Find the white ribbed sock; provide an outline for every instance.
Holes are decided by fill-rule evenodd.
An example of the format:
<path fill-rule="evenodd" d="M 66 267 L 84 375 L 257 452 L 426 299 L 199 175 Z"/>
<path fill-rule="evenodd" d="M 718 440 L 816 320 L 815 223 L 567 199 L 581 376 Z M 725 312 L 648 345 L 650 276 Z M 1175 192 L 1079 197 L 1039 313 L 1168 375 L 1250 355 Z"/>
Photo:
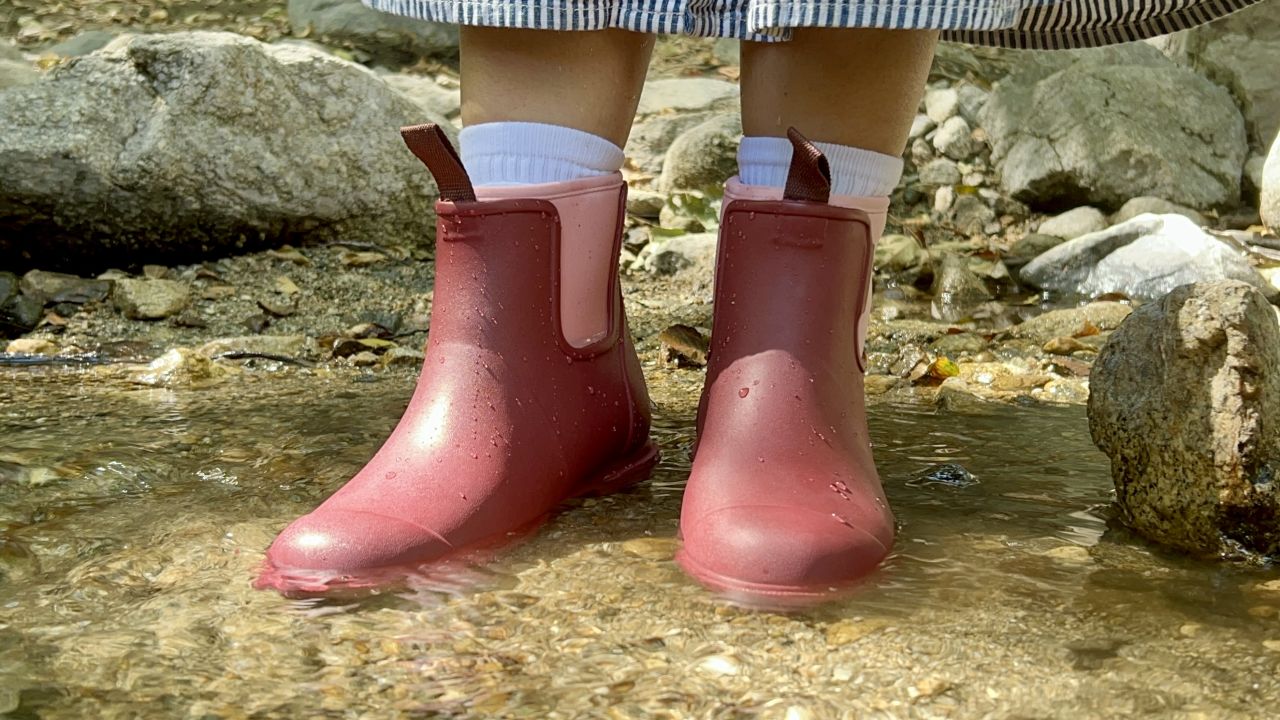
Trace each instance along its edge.
<path fill-rule="evenodd" d="M 572 180 L 613 174 L 621 168 L 624 160 L 623 150 L 604 138 L 576 129 L 549 124 L 522 122 L 492 122 L 462 128 L 459 137 L 461 160 L 475 186 L 535 184 Z"/>
<path fill-rule="evenodd" d="M 813 143 L 827 157 L 832 177 L 832 195 L 859 197 L 887 197 L 899 183 L 903 169 L 903 159 L 854 147 L 822 142 Z M 792 154 L 792 145 L 787 138 L 753 136 L 742 138 L 738 152 L 739 178 L 742 183 L 756 186 L 785 187 Z"/>

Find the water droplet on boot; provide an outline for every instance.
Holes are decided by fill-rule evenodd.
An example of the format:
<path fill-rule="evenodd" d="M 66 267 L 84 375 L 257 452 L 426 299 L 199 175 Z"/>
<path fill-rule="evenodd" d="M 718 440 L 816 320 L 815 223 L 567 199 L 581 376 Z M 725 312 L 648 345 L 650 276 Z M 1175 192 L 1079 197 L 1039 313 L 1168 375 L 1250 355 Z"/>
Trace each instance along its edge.
<path fill-rule="evenodd" d="M 750 388 L 746 387 L 741 387 L 738 392 L 738 396 L 741 398 L 746 398 L 750 392 Z"/>

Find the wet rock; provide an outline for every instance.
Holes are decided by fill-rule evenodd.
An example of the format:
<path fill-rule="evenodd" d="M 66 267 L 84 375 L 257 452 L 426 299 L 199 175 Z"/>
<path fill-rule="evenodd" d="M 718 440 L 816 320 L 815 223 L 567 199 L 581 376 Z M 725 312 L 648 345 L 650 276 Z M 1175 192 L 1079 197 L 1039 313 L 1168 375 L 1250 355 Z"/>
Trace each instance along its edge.
<path fill-rule="evenodd" d="M 220 383 L 232 374 L 232 370 L 189 348 L 181 347 L 171 349 L 131 376 L 133 382 L 144 385 L 170 387 L 202 387 Z"/>
<path fill-rule="evenodd" d="M 935 158 L 920 168 L 919 175 L 919 180 L 922 185 L 931 186 L 947 186 L 959 184 L 962 179 L 961 173 L 955 162 L 946 158 Z"/>
<path fill-rule="evenodd" d="M 1190 207 L 1204 208 L 1233 205 L 1239 197 L 1240 175 L 1247 149 L 1244 121 L 1228 92 L 1190 71 L 1173 65 L 1150 49 L 1135 48 L 1039 62 L 999 83 L 982 113 L 982 126 L 988 133 L 994 162 L 1000 167 L 1003 189 L 1018 200 L 1036 205 L 1093 204 L 1112 209 L 1133 197 L 1153 194 Z"/>
<path fill-rule="evenodd" d="M 397 73 L 391 73 L 380 76 L 385 83 L 431 115 L 443 118 L 453 118 L 460 115 L 461 107 L 460 89 L 443 87 L 430 77 Z M 452 139 L 456 141 L 456 133 L 452 124 L 446 123 L 441 125 Z"/>
<path fill-rule="evenodd" d="M 59 348 L 55 343 L 43 338 L 19 338 L 9 342 L 4 351 L 10 354 L 33 355 L 57 355 Z"/>
<path fill-rule="evenodd" d="M 79 33 L 72 37 L 49 48 L 48 53 L 62 57 L 77 57 L 87 55 L 104 47 L 114 40 L 119 34 L 103 30 L 88 30 Z"/>
<path fill-rule="evenodd" d="M 934 318 L 949 322 L 959 321 L 969 315 L 977 305 L 992 298 L 984 282 L 969 269 L 967 259 L 948 254 L 935 261 L 935 275 L 932 290 L 934 297 L 931 308 Z"/>
<path fill-rule="evenodd" d="M 1174 214 L 1186 217 L 1198 226 L 1204 226 L 1208 224 L 1203 215 L 1193 209 L 1173 203 L 1158 197 L 1145 196 L 1131 199 L 1122 206 L 1111 219 L 1113 223 L 1118 224 L 1126 222 L 1140 215 L 1149 213 L 1160 215 Z"/>
<path fill-rule="evenodd" d="M 934 193 L 933 206 L 933 210 L 937 213 L 945 215 L 951 209 L 954 204 L 956 196 L 955 189 L 949 185 L 945 185 L 938 188 Z"/>
<path fill-rule="evenodd" d="M 1008 337 L 1016 339 L 1028 339 L 1042 345 L 1060 337 L 1074 337 L 1111 331 L 1116 329 L 1132 312 L 1132 308 L 1125 303 L 1105 301 L 1091 303 L 1080 307 L 1055 310 L 1041 314 L 1009 329 Z"/>
<path fill-rule="evenodd" d="M 1071 336 L 1061 336 L 1050 340 L 1042 346 L 1042 350 L 1046 353 L 1056 355 L 1070 355 L 1076 352 L 1086 351 L 1093 352 L 1094 348 Z"/>
<path fill-rule="evenodd" d="M 1189 219 L 1180 215 L 1144 215 L 1105 230 L 1076 238 L 1052 249 L 1027 264 L 1020 272 L 1022 282 L 1044 290 L 1091 297 L 1121 291 L 1133 299 L 1154 299 L 1185 283 L 1232 279 L 1247 281 L 1273 296 L 1276 291 L 1253 268 L 1241 252 L 1202 230 Z"/>
<path fill-rule="evenodd" d="M 1261 180 L 1260 211 L 1262 222 L 1274 232 L 1280 233 L 1280 135 L 1272 146 L 1264 166 Z"/>
<path fill-rule="evenodd" d="M 156 279 L 122 279 L 114 281 L 111 297 L 115 307 L 129 319 L 138 320 L 149 320 L 162 319 L 181 312 L 188 304 L 190 293 L 185 284 L 176 281 Z"/>
<path fill-rule="evenodd" d="M 980 480 L 971 472 L 959 464 L 949 463 L 929 468 L 905 483 L 909 487 L 941 486 L 960 489 L 979 484 Z"/>
<path fill-rule="evenodd" d="M 107 280 L 84 278 L 74 275 L 36 270 L 31 270 L 24 275 L 21 282 L 22 291 L 43 304 L 51 304 L 67 302 L 78 304 L 104 300 L 109 295 L 113 281 Z"/>
<path fill-rule="evenodd" d="M 1186 551 L 1273 558 L 1280 554 L 1280 386 L 1280 329 L 1274 312 L 1260 292 L 1245 283 L 1228 281 L 1180 287 L 1159 301 L 1140 307 L 1108 341 L 1093 369 L 1088 410 L 1092 440 L 1110 457 L 1118 504 L 1128 524 L 1151 539 Z"/>
<path fill-rule="evenodd" d="M 1107 220 L 1103 213 L 1095 208 L 1087 206 L 1082 206 L 1047 219 L 1042 222 L 1037 230 L 1039 234 L 1054 236 L 1067 240 L 1105 229 L 1108 225 Z"/>
<path fill-rule="evenodd" d="M 926 114 L 934 123 L 941 125 L 957 114 L 959 107 L 959 96 L 957 90 L 950 88 L 931 88 L 925 92 L 924 101 Z"/>
<path fill-rule="evenodd" d="M 393 91 L 363 67 L 306 48 L 264 44 L 229 32 L 125 36 L 98 52 L 55 68 L 42 81 L 0 94 L 0 215 L 0 255 L 49 269 L 109 265 L 121 257 L 132 263 L 192 257 L 253 244 L 333 240 L 417 243 L 431 234 L 433 187 L 419 162 L 406 152 L 394 127 L 423 120 L 423 111 Z"/>
<path fill-rule="evenodd" d="M 709 270 L 714 265 L 717 237 L 716 233 L 701 233 L 681 235 L 652 242 L 642 250 L 637 260 L 641 268 L 653 274 L 667 275 L 692 267 Z"/>
<path fill-rule="evenodd" d="M 954 116 L 942 123 L 933 136 L 933 145 L 936 150 L 946 156 L 955 160 L 962 160 L 977 152 L 978 144 L 972 137 L 972 131 L 968 123 L 962 117 Z"/>
<path fill-rule="evenodd" d="M 737 168 L 736 152 L 742 130 L 739 118 L 735 116 L 721 116 L 703 123 L 679 136 L 667 151 L 658 183 L 658 191 L 666 193 L 682 190 L 706 191 L 717 194 L 725 181 L 735 173 Z"/>
<path fill-rule="evenodd" d="M 288 0 L 289 21 L 296 36 L 320 38 L 328 42 L 355 47 L 368 53 L 377 61 L 401 64 L 407 64 L 421 57 L 456 56 L 458 47 L 458 31 L 456 26 L 427 22 L 389 13 L 375 11 L 361 4 L 360 0 Z"/>
<path fill-rule="evenodd" d="M 17 292 L 17 280 L 11 273 L 0 273 L 0 337 L 20 335 L 32 330 L 40 320 L 43 310 L 43 302 Z"/>

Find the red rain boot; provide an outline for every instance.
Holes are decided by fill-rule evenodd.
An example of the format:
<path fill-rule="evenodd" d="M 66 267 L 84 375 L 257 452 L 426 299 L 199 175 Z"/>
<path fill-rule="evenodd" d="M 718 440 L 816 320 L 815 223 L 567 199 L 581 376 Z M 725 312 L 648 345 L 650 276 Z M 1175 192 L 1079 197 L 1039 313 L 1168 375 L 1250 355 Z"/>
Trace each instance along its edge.
<path fill-rule="evenodd" d="M 464 549 L 495 546 L 536 525 L 567 497 L 613 491 L 644 478 L 657 460 L 656 446 L 649 440 L 650 412 L 646 387 L 626 324 L 616 270 L 626 192 L 621 179 L 579 191 L 569 182 L 553 198 L 478 201 L 465 170 L 439 128 L 429 125 L 404 129 L 406 144 L 428 165 L 441 189 L 437 206 L 437 270 L 432 321 L 423 367 L 415 392 L 398 426 L 370 462 L 319 508 L 288 526 L 268 550 L 266 567 L 255 585 L 297 594 L 384 584 Z M 584 347 L 573 347 L 562 332 L 559 312 L 561 209 L 577 203 L 599 208 L 614 222 L 607 333 Z"/>
<path fill-rule="evenodd" d="M 783 199 L 776 201 L 726 199 L 719 244 L 710 360 L 699 413 L 699 441 L 682 508 L 680 565 L 700 582 L 746 604 L 788 606 L 826 599 L 872 572 L 888 553 L 894 539 L 894 522 L 874 467 L 866 424 L 860 332 L 871 280 L 873 251 L 870 218 L 862 211 L 829 205 L 830 182 L 825 157 L 792 129 L 795 151 Z"/>

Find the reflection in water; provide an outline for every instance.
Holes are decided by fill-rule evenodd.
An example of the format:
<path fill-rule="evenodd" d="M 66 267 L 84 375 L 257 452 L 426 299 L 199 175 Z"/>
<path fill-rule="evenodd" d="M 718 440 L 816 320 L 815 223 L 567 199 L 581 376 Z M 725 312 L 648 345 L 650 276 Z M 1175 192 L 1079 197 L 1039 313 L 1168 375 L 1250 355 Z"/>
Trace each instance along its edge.
<path fill-rule="evenodd" d="M 883 404 L 872 407 L 872 436 L 902 534 L 892 559 L 859 595 L 806 614 L 783 616 L 728 607 L 682 576 L 672 562 L 682 486 L 688 472 L 695 398 L 669 388 L 667 371 L 654 371 L 659 408 L 655 433 L 666 454 L 652 480 L 622 495 L 576 501 L 537 535 L 487 566 L 456 566 L 391 591 L 358 597 L 293 600 L 249 588 L 263 551 L 283 524 L 316 505 L 370 457 L 393 426 L 413 384 L 410 375 L 360 377 L 287 367 L 279 372 L 246 372 L 233 383 L 197 391 L 141 390 L 110 380 L 110 372 L 51 369 L 0 373 L 0 712 L 14 717 L 159 716 L 214 717 L 360 715 L 680 717 L 976 716 L 1105 717 L 1141 712 L 1204 717 L 1265 716 L 1277 693 L 1280 592 L 1257 588 L 1272 576 L 1246 568 L 1208 564 L 1156 552 L 1105 522 L 1110 489 L 1104 458 L 1090 446 L 1081 409 L 979 405 L 958 409 Z"/>

